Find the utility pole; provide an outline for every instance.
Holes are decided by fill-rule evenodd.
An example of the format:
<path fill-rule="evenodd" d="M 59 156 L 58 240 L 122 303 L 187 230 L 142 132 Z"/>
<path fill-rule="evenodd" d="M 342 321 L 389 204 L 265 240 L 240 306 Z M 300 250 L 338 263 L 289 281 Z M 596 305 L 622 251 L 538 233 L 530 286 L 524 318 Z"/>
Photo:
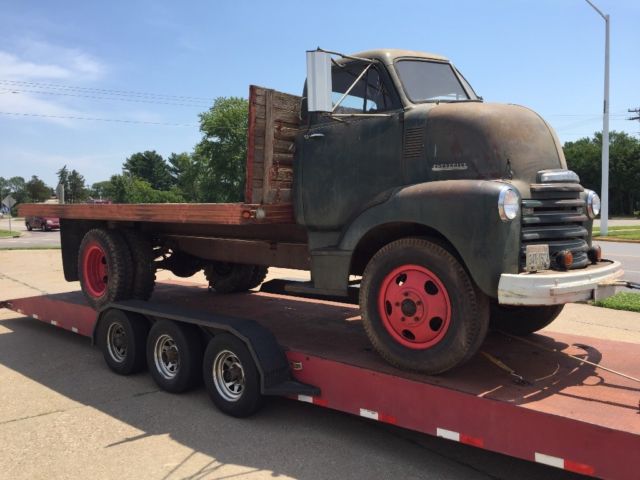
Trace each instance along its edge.
<path fill-rule="evenodd" d="M 604 85 L 603 125 L 602 142 L 602 170 L 601 203 L 600 236 L 606 236 L 608 232 L 608 215 L 609 193 L 609 60 L 610 16 L 604 13 L 593 4 L 591 0 L 585 0 L 605 21 L 605 62 Z"/>

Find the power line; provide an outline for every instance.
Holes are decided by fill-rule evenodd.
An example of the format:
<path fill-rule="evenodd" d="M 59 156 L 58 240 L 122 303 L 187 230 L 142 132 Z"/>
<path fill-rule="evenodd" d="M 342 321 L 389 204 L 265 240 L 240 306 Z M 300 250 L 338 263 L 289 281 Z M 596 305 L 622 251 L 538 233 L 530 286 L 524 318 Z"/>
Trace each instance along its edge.
<path fill-rule="evenodd" d="M 194 127 L 200 127 L 196 124 L 168 123 L 169 122 L 158 122 L 144 121 L 121 119 L 112 119 L 63 115 L 54 115 L 30 113 L 12 112 L 8 112 L 0 111 L 0 115 L 20 116 L 29 117 L 37 117 L 48 118 L 77 120 L 110 122 L 134 124 L 160 125 L 167 126 Z"/>
<path fill-rule="evenodd" d="M 191 107 L 208 109 L 211 105 L 202 103 L 181 103 L 169 101 L 162 101 L 131 98 L 114 98 L 109 96 L 95 95 L 86 95 L 79 93 L 51 92 L 53 91 L 34 90 L 12 89 L 10 93 L 27 93 L 51 95 L 68 96 L 111 101 L 119 101 L 139 103 L 154 104 Z"/>
<path fill-rule="evenodd" d="M 75 86 L 61 84 L 24 81 L 0 79 L 0 84 L 7 85 L 17 85 L 41 88 L 99 93 L 109 95 L 133 97 L 138 97 L 180 100 L 187 101 L 196 101 L 211 102 L 215 99 L 212 97 L 203 97 L 179 95 L 172 95 L 146 92 L 129 90 L 123 90 L 96 88 Z"/>

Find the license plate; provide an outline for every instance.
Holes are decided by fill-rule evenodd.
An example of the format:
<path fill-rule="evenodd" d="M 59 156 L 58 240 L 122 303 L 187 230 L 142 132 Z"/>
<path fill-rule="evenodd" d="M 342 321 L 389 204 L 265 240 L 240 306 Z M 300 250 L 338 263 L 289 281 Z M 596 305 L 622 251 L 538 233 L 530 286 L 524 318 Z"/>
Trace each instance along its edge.
<path fill-rule="evenodd" d="M 531 272 L 548 269 L 550 265 L 549 249 L 548 245 L 526 245 L 526 263 L 525 270 Z"/>

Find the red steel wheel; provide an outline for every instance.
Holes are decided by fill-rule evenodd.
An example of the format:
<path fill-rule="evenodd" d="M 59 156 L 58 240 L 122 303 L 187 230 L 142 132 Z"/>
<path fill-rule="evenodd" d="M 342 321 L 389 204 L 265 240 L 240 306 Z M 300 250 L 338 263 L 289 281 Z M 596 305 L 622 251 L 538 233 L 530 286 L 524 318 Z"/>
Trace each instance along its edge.
<path fill-rule="evenodd" d="M 392 242 L 381 248 L 368 263 L 363 274 L 360 292 L 360 306 L 364 328 L 374 348 L 383 358 L 396 367 L 432 374 L 444 372 L 465 362 L 475 354 L 486 335 L 489 319 L 489 304 L 485 296 L 476 286 L 457 257 L 439 243 L 421 238 L 404 238 Z"/>
<path fill-rule="evenodd" d="M 89 304 L 95 309 L 99 309 L 114 301 L 131 298 L 133 294 L 132 289 L 133 266 L 131 253 L 123 237 L 119 232 L 102 229 L 92 229 L 85 234 L 79 248 L 78 261 L 78 275 L 83 292 Z"/>
<path fill-rule="evenodd" d="M 85 281 L 85 287 L 89 295 L 98 298 L 105 294 L 107 287 L 109 270 L 105 252 L 97 242 L 93 242 L 88 245 L 83 253 L 82 267 Z"/>
<path fill-rule="evenodd" d="M 406 347 L 413 349 L 424 349 L 432 347 L 443 339 L 449 327 L 451 320 L 451 305 L 449 295 L 441 280 L 430 270 L 422 266 L 409 264 L 399 267 L 391 272 L 384 278 L 379 291 L 378 302 L 379 314 L 386 329 L 397 342 Z"/>

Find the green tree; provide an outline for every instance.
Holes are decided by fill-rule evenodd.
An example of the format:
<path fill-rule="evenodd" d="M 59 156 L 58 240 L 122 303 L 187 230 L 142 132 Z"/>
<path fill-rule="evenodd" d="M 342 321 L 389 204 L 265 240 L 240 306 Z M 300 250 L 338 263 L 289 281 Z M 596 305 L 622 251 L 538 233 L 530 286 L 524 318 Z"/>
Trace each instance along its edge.
<path fill-rule="evenodd" d="M 147 182 L 155 189 L 160 190 L 166 190 L 170 189 L 172 185 L 172 181 L 168 166 L 163 157 L 154 150 L 135 153 L 126 159 L 123 165 L 123 171 Z"/>
<path fill-rule="evenodd" d="M 85 201 L 89 195 L 85 183 L 85 179 L 79 172 L 74 169 L 68 174 L 68 187 L 65 188 L 65 201 L 68 203 L 79 203 Z"/>
<path fill-rule="evenodd" d="M 37 202 L 35 203 L 43 202 L 51 197 L 52 193 L 51 188 L 46 185 L 41 179 L 34 175 L 29 181 L 25 183 L 24 188 L 25 194 L 26 192 L 26 197 L 29 202 Z"/>
<path fill-rule="evenodd" d="M 610 204 L 609 213 L 613 215 L 628 215 L 639 209 L 640 196 L 637 191 L 637 187 L 640 183 L 640 140 L 631 136 L 626 133 L 613 131 L 610 135 L 610 161 L 609 192 Z M 601 133 L 595 133 L 592 138 L 583 138 L 573 142 L 567 142 L 564 146 L 564 152 L 569 168 L 575 171 L 580 176 L 581 182 L 586 188 L 592 189 L 599 193 L 601 192 L 601 155 L 602 137 Z"/>
<path fill-rule="evenodd" d="M 242 98 L 234 97 L 220 97 L 215 100 L 213 105 L 209 111 L 200 114 L 200 129 L 203 135 L 201 140 L 195 147 L 194 161 L 199 172 L 199 200 L 205 202 L 235 202 L 243 200 L 244 192 L 248 113 L 248 101 Z"/>
<path fill-rule="evenodd" d="M 110 198 L 117 203 L 180 203 L 184 202 L 184 198 L 176 189 L 168 190 L 158 190 L 153 188 L 147 181 L 128 175 L 113 175 L 110 180 Z"/>
<path fill-rule="evenodd" d="M 199 166 L 195 160 L 194 155 L 185 152 L 180 154 L 172 153 L 167 159 L 169 165 L 169 169 L 173 183 L 178 189 L 186 200 L 192 202 L 197 202 L 200 198 L 200 194 L 199 189 L 201 172 Z"/>
<path fill-rule="evenodd" d="M 113 187 L 111 181 L 107 180 L 108 181 L 104 181 L 93 183 L 89 191 L 89 196 L 94 199 L 111 199 Z"/>

